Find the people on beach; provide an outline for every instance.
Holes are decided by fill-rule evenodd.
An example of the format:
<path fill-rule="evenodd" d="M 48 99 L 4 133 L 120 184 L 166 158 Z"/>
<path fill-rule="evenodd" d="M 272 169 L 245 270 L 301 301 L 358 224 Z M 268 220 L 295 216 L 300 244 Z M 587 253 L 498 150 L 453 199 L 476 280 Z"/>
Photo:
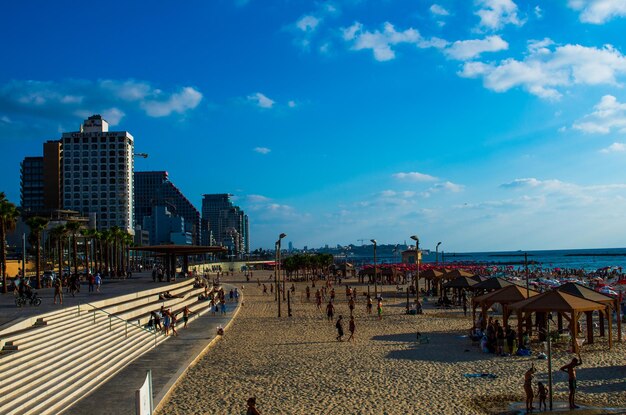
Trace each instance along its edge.
<path fill-rule="evenodd" d="M 569 405 L 570 409 L 574 409 L 579 408 L 575 403 L 575 392 L 577 387 L 576 380 L 577 380 L 575 367 L 582 365 L 582 359 L 579 353 L 578 358 L 573 358 L 570 363 L 560 368 L 560 370 L 568 373 L 569 400 Z"/>
<path fill-rule="evenodd" d="M 546 387 L 542 382 L 538 382 L 538 392 L 539 408 L 537 409 L 541 410 L 543 405 L 543 407 L 544 412 L 547 408 L 546 407 L 546 400 L 548 391 Z"/>
<path fill-rule="evenodd" d="M 372 312 L 373 304 L 371 296 L 368 293 L 367 298 L 367 303 L 366 308 L 367 314 L 371 314 Z"/>
<path fill-rule="evenodd" d="M 184 324 L 183 328 L 186 328 L 187 326 L 189 315 L 194 313 L 189 309 L 190 308 L 186 305 L 183 309 L 183 320 Z"/>
<path fill-rule="evenodd" d="M 532 385 L 533 378 L 536 371 L 533 363 L 530 368 L 525 372 L 524 378 L 524 389 L 526 396 L 526 411 L 531 413 L 534 408 L 533 405 L 534 393 Z"/>
<path fill-rule="evenodd" d="M 355 302 L 353 297 L 351 295 L 348 302 L 350 313 L 351 318 L 353 315 L 353 311 L 355 307 Z"/>
<path fill-rule="evenodd" d="M 378 319 L 381 320 L 382 318 L 382 298 L 379 298 L 378 301 L 377 305 L 377 309 Z"/>
<path fill-rule="evenodd" d="M 329 301 L 326 307 L 326 309 L 328 321 L 332 321 L 334 314 L 334 307 L 332 303 L 332 301 Z"/>
<path fill-rule="evenodd" d="M 354 337 L 354 334 L 356 326 L 355 325 L 354 316 L 351 316 L 350 318 L 349 325 L 350 337 L 349 335 L 348 341 L 352 341 Z"/>
<path fill-rule="evenodd" d="M 336 323 L 336 327 L 338 335 L 337 336 L 337 340 L 341 342 L 344 334 L 343 326 L 342 315 L 339 315 L 338 319 Z"/>
<path fill-rule="evenodd" d="M 246 415 L 260 415 L 260 413 L 256 408 L 256 398 L 254 397 L 250 397 L 247 401 L 247 410 Z"/>

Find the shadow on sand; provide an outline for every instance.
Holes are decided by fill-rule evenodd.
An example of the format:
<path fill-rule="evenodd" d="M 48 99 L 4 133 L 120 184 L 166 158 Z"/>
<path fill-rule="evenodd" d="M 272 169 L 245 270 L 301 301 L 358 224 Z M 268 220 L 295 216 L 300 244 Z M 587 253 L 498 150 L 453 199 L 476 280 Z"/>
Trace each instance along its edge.
<path fill-rule="evenodd" d="M 403 350 L 394 350 L 388 353 L 386 357 L 392 359 L 419 361 L 431 361 L 448 363 L 455 362 L 472 362 L 485 361 L 494 358 L 494 355 L 482 353 L 476 346 L 472 346 L 470 340 L 466 337 L 461 337 L 459 333 L 439 332 L 422 333 L 422 339 L 428 336 L 428 342 L 418 342 L 416 332 L 374 336 L 372 340 L 377 341 L 381 341 L 404 346 Z"/>

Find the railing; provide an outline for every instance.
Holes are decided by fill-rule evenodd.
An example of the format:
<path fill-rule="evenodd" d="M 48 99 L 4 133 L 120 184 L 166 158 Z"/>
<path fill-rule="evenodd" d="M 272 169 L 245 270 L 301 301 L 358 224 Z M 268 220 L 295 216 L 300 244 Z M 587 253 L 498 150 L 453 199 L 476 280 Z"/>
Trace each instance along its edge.
<path fill-rule="evenodd" d="M 84 303 L 83 306 L 87 306 L 91 307 L 91 310 L 86 310 L 87 312 L 92 311 L 93 313 L 93 324 L 96 325 L 96 312 L 100 312 L 108 316 L 109 320 L 109 330 L 112 330 L 112 322 L 114 318 L 121 321 L 125 324 L 125 338 L 129 337 L 128 336 L 128 326 L 130 325 L 146 332 L 150 334 L 154 334 L 154 347 L 157 347 L 157 342 L 158 334 L 155 327 L 154 332 L 143 327 L 140 324 L 132 323 L 104 310 L 89 303 Z M 80 316 L 81 312 L 81 304 L 78 304 L 77 309 L 77 315 Z"/>

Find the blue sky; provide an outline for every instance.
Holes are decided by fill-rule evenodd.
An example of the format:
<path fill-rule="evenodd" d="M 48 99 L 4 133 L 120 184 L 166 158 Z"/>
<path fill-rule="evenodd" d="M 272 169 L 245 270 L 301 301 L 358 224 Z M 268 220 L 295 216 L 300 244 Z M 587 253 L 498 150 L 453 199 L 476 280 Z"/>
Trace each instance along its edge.
<path fill-rule="evenodd" d="M 171 180 L 200 208 L 201 193 L 232 193 L 250 216 L 252 248 L 271 247 L 281 231 L 298 247 L 356 243 L 360 239 L 376 238 L 381 243 L 400 243 L 417 233 L 425 249 L 441 241 L 444 251 L 463 251 L 614 247 L 626 247 L 626 92 L 626 0 L 564 0 L 527 2 L 519 0 L 341 0 L 331 1 L 263 0 L 216 0 L 176 3 L 159 1 L 150 3 L 112 1 L 96 8 L 76 7 L 75 2 L 55 1 L 14 2 L 4 5 L 0 20 L 2 55 L 0 74 L 0 186 L 14 202 L 19 200 L 19 163 L 25 155 L 40 155 L 42 142 L 76 130 L 86 116 L 101 112 L 115 130 L 127 130 L 135 137 L 136 151 L 150 153 L 147 160 L 137 159 L 136 170 L 168 170 Z"/>

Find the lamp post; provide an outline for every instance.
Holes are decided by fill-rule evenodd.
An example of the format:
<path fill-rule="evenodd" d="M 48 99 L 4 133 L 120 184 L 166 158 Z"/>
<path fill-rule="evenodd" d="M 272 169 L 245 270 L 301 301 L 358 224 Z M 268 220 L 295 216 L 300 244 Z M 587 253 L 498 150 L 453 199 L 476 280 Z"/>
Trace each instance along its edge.
<path fill-rule="evenodd" d="M 524 256 L 525 271 L 526 283 L 526 288 L 527 298 L 530 298 L 529 291 L 529 274 L 528 270 L 527 253 L 525 253 Z"/>
<path fill-rule="evenodd" d="M 547 321 L 547 334 L 548 356 L 548 380 L 549 386 L 548 384 L 549 396 L 549 403 L 550 411 L 554 410 L 553 409 L 553 402 L 552 379 L 552 363 L 551 346 L 550 325 L 550 321 L 552 321 L 552 314 L 549 314 Z"/>
<path fill-rule="evenodd" d="M 442 242 L 438 242 L 436 246 L 436 265 L 438 265 L 438 249 Z"/>
<path fill-rule="evenodd" d="M 280 259 L 281 241 L 286 235 L 285 233 L 281 233 L 278 239 L 275 244 L 276 253 L 275 272 L 275 282 L 276 288 L 275 286 L 276 292 L 275 290 L 276 295 L 275 298 L 278 304 L 278 317 L 281 317 L 281 308 L 280 301 L 281 303 L 279 288 L 279 283 L 280 263 Z"/>
<path fill-rule="evenodd" d="M 409 238 L 413 239 L 416 243 L 416 249 L 415 247 L 416 256 L 416 276 L 415 283 L 416 295 L 416 299 L 420 298 L 419 297 L 419 240 L 418 236 L 414 235 Z"/>
<path fill-rule="evenodd" d="M 378 297 L 377 290 L 377 262 L 376 257 L 377 241 L 374 239 L 370 239 L 373 244 L 373 248 L 374 258 L 373 257 L 374 263 L 374 273 L 375 291 L 375 295 L 376 299 Z"/>

